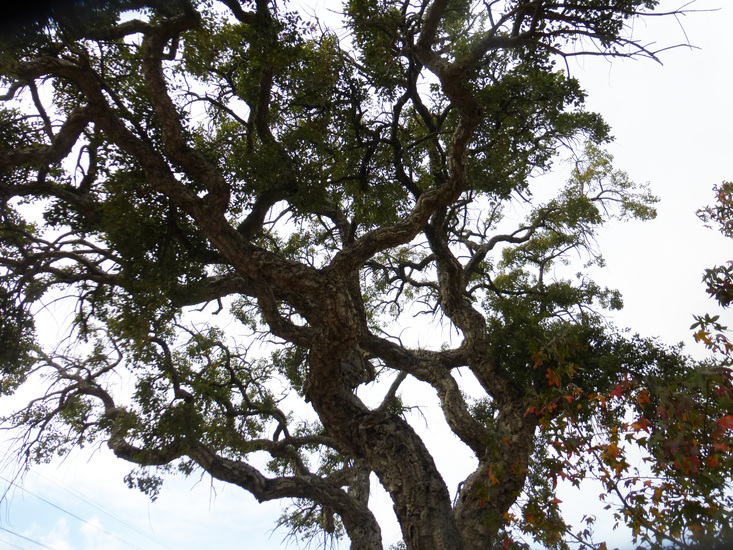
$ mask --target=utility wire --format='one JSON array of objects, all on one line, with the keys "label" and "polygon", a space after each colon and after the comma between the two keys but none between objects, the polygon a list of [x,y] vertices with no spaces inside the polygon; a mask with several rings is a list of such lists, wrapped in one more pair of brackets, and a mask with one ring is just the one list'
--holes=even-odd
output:
[{"label": "utility wire", "polygon": [[[84,524],[86,524],[110,537],[128,546],[137,550],[144,550],[143,548],[134,544],[95,524],[91,523],[56,504],[38,495],[16,483],[0,475],[0,479],[31,495],[49,505],[57,509]],[[0,528],[7,531],[8,530],[1,527]]]},{"label": "utility wire", "polygon": [[[15,532],[8,529],[4,527],[0,526],[0,530],[4,531],[13,535],[20,538],[32,543],[48,550],[55,550],[55,549],[42,543],[28,537]],[[17,546],[18,545],[12,545]]]},{"label": "utility wire", "polygon": [[1,543],[5,544],[11,547],[17,548],[21,550],[25,550],[24,548],[15,544],[10,542],[3,539],[0,539],[0,543]]},{"label": "utility wire", "polygon": [[58,482],[46,476],[35,470],[31,469],[30,472],[50,483],[67,493],[87,504],[133,531],[134,531],[152,542],[170,550],[174,550],[150,535],[141,529],[133,525],[107,509],[103,506],[87,497],[81,493]]}]

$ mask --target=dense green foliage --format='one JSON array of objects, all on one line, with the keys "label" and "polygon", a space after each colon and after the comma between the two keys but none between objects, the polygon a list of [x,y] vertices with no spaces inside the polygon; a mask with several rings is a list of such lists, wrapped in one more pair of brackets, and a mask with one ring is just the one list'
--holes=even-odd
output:
[{"label": "dense green foliage", "polygon": [[[604,264],[593,237],[610,220],[652,220],[656,198],[615,167],[602,147],[611,134],[601,116],[584,109],[585,93],[557,60],[573,55],[655,56],[629,34],[634,22],[656,8],[656,0],[584,0],[428,1],[352,0],[322,20],[268,1],[114,1],[49,12],[0,36],[0,365],[4,395],[23,385],[40,387],[36,398],[5,419],[4,427],[21,431],[19,458],[42,462],[94,441],[105,441],[118,457],[137,465],[125,482],[155,497],[166,473],[202,471],[249,491],[259,500],[290,499],[280,522],[303,539],[348,536],[354,549],[380,548],[385,542],[369,505],[371,475],[391,496],[407,549],[525,547],[533,540],[549,548],[604,547],[589,527],[565,524],[556,494],[558,480],[599,479],[617,520],[631,526],[637,544],[650,548],[707,544],[729,526],[733,396],[727,363],[697,365],[672,348],[615,330],[603,314],[623,306],[619,292],[597,285],[582,270]],[[419,398],[400,389],[414,381],[438,397],[447,423],[474,459],[474,469],[452,496],[412,421]],[[550,171],[560,154],[576,161],[568,181],[539,201],[534,177]],[[68,304],[69,332],[50,342],[33,327],[54,303]],[[420,314],[451,337],[441,343],[426,329],[422,342],[402,341],[401,334]],[[731,302],[730,269],[716,267],[705,279],[721,305]],[[636,472],[626,457],[641,451],[649,470]],[[699,339],[718,345],[705,328],[717,319],[700,318]],[[729,230],[730,215],[711,209],[708,214]]]}]

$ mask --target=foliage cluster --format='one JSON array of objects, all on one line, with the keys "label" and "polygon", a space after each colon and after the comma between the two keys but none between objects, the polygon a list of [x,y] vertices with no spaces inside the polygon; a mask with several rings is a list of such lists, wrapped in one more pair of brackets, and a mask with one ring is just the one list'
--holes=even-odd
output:
[{"label": "foliage cluster", "polygon": [[[135,468],[125,481],[155,498],[165,475],[200,471],[250,492],[259,500],[285,499],[291,503],[280,521],[302,539],[348,536],[353,550],[380,548],[385,543],[370,505],[370,479],[378,479],[393,501],[405,548],[412,550],[523,547],[531,539],[549,548],[596,547],[590,516],[579,530],[563,521],[556,483],[600,479],[617,520],[630,526],[637,543],[650,549],[705,544],[730,526],[732,394],[728,360],[732,347],[716,317],[697,318],[697,336],[725,360],[697,365],[674,348],[619,332],[604,321],[604,313],[623,306],[618,291],[599,286],[585,273],[567,276],[574,261],[604,265],[593,237],[609,220],[652,220],[656,197],[617,168],[603,148],[610,131],[600,115],[584,109],[585,93],[557,60],[583,54],[655,57],[630,33],[635,22],[657,8],[655,0],[431,0],[349,0],[335,26],[267,0],[115,0],[77,10],[55,10],[0,35],[0,363],[3,395],[41,381],[43,390],[3,420],[18,435],[18,455],[27,466],[99,440]],[[437,396],[447,425],[471,453],[475,466],[453,497],[409,414],[420,400],[402,389],[409,378]],[[34,319],[56,299],[73,305],[69,332],[50,345],[34,331]],[[533,196],[533,176],[549,172],[561,151],[577,160],[568,182],[546,201]],[[417,312],[424,314],[456,339],[422,346],[400,340],[406,318]],[[724,306],[732,302],[731,270],[724,266],[705,275],[711,293]],[[730,184],[704,216],[730,232]],[[483,395],[475,403],[466,398],[466,370]],[[636,451],[647,464],[637,472],[630,458]]]}]

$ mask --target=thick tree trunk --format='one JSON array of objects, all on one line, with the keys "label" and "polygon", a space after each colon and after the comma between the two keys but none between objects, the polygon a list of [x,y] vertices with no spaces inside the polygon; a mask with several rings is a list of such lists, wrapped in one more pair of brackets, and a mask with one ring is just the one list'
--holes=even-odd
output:
[{"label": "thick tree trunk", "polygon": [[[460,549],[464,547],[454,521],[449,492],[432,458],[422,441],[407,423],[398,416],[386,411],[371,412],[350,392],[333,382],[328,389],[321,384],[318,391],[310,387],[309,397],[330,435],[344,444],[358,457],[364,458],[390,495],[408,548],[416,550]],[[335,373],[339,370],[339,359],[331,356],[332,342],[327,339],[322,344],[314,346],[311,351],[310,366],[311,372],[329,370]],[[321,373],[319,380],[336,380],[336,376],[325,377]]]},{"label": "thick tree trunk", "polygon": [[323,309],[321,320],[322,327],[311,346],[305,396],[310,400],[329,434],[338,440],[358,458],[363,458],[391,496],[407,547],[412,550],[447,550],[464,548],[454,521],[449,492],[430,454],[419,437],[403,419],[387,410],[370,411],[353,393],[349,386],[347,369],[349,358],[354,352],[362,324],[361,311],[346,288],[335,286],[324,290]]},{"label": "thick tree trunk", "polygon": [[485,522],[487,510],[485,506],[485,501],[479,499],[478,495],[485,493],[488,485],[487,464],[482,461],[474,472],[464,481],[458,496],[455,509],[455,516],[456,524],[463,538],[466,549],[483,549],[490,548],[492,536]]},{"label": "thick tree trunk", "polygon": [[464,548],[463,540],[455,524],[448,490],[432,458],[421,440],[407,423],[397,416],[380,420],[365,430],[367,458],[394,502],[394,509],[401,526],[403,538],[409,549],[441,549]]},{"label": "thick tree trunk", "polygon": [[487,442],[487,450],[478,467],[465,481],[461,489],[455,509],[456,524],[463,537],[466,548],[489,548],[497,542],[494,538],[505,521],[503,517],[516,501],[524,486],[532,451],[536,421],[534,416],[524,416],[525,407],[521,400],[506,403],[501,407],[496,423],[496,430],[492,440]]}]

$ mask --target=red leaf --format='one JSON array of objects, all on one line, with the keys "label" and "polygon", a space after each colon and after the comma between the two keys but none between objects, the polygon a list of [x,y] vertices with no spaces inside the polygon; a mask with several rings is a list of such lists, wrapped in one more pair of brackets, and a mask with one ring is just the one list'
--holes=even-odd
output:
[{"label": "red leaf", "polygon": [[621,382],[616,386],[612,392],[611,391],[610,397],[613,398],[618,397],[619,399],[628,388],[628,386],[626,382]]},{"label": "red leaf", "polygon": [[721,428],[726,429],[733,430],[733,415],[727,415],[717,420],[717,423]]},{"label": "red leaf", "polygon": [[642,415],[638,420],[631,424],[631,428],[637,433],[642,430],[647,432],[651,432],[650,431],[651,422]]},{"label": "red leaf", "polygon": [[649,397],[648,390],[647,391],[646,389],[641,391],[637,397],[637,401],[639,404],[650,403],[651,401]]}]

